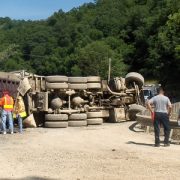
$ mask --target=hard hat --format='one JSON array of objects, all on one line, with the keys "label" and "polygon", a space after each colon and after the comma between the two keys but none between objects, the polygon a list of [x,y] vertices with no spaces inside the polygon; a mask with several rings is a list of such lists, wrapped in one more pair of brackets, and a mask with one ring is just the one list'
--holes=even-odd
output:
[{"label": "hard hat", "polygon": [[4,90],[3,93],[4,95],[9,94],[9,91],[8,90]]}]

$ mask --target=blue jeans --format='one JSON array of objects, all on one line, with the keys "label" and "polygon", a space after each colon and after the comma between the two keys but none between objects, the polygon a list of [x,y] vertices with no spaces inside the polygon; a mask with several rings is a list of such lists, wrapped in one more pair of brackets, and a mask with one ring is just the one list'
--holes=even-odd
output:
[{"label": "blue jeans", "polygon": [[6,132],[6,121],[8,120],[10,132],[13,132],[14,127],[13,129],[13,123],[12,112],[3,110],[1,115],[2,121],[2,128],[3,132]]},{"label": "blue jeans", "polygon": [[18,123],[19,128],[19,132],[22,133],[23,129],[22,121],[22,117],[19,115],[17,115]]},{"label": "blue jeans", "polygon": [[171,130],[170,127],[169,121],[169,117],[167,113],[155,112],[154,128],[155,136],[155,144],[159,144],[160,142],[160,137],[159,139],[160,133],[160,125],[162,124],[164,128],[164,134],[165,138],[164,139],[164,143],[167,144],[169,143],[169,139],[170,131]]}]

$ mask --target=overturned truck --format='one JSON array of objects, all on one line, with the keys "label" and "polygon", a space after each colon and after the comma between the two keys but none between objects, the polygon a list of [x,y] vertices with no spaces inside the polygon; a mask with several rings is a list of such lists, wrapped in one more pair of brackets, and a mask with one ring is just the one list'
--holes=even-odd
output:
[{"label": "overturned truck", "polygon": [[144,97],[143,92],[144,78],[139,73],[133,72],[127,74],[125,78],[117,77],[108,81],[107,80],[103,80],[98,76],[81,77],[53,76],[41,76],[23,71],[21,71],[7,73],[0,71],[0,96],[3,90],[9,90],[15,100],[19,93],[23,96],[26,107],[27,114],[29,115],[33,114],[37,124],[39,126],[43,125],[45,127],[59,128],[71,126],[101,125],[104,121],[117,122],[124,120],[135,120],[136,116],[136,113],[140,112],[146,108],[143,107],[144,103]]}]

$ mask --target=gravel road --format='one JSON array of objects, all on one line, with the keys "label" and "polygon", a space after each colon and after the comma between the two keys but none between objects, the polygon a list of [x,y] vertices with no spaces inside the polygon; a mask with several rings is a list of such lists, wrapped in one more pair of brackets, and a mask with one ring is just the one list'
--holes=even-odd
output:
[{"label": "gravel road", "polygon": [[173,144],[169,147],[161,147],[157,148],[153,147],[154,138],[152,134],[147,134],[136,128],[137,132],[130,130],[132,125],[135,122],[124,122],[126,123],[112,124],[105,124],[102,126],[92,126],[80,128],[54,129],[45,129],[41,128],[35,129],[28,129],[21,135],[17,133],[13,135],[0,135],[0,179],[7,180],[11,179],[14,180],[24,179],[35,180],[51,180],[55,179],[62,180],[125,180],[142,180],[146,179],[159,180],[172,180],[179,179],[180,161],[180,145]]}]

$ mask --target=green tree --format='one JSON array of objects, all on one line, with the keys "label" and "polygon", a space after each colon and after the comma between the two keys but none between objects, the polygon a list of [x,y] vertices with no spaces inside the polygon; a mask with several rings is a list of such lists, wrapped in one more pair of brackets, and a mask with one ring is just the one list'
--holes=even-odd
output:
[{"label": "green tree", "polygon": [[126,69],[124,63],[119,59],[118,55],[114,53],[108,45],[102,41],[96,41],[92,43],[83,48],[77,50],[77,59],[76,59],[78,67],[80,68],[82,75],[86,76],[89,75],[96,75],[100,76],[104,78],[107,78],[108,70],[108,62],[109,58],[112,58],[112,63],[113,69],[112,74],[115,75],[119,75],[123,74]]}]

